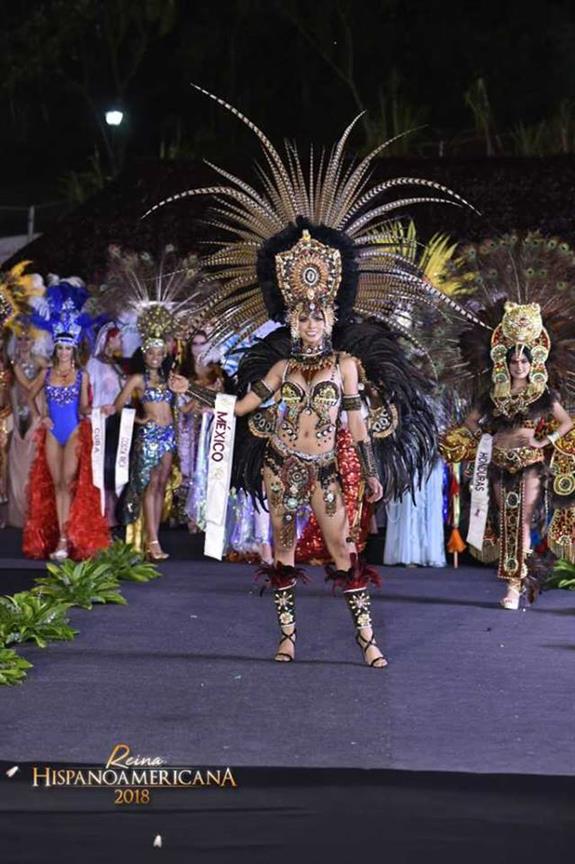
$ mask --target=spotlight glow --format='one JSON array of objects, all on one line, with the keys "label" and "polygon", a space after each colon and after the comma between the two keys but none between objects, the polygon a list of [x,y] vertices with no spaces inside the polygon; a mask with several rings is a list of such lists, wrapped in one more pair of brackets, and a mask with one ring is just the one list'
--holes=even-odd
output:
[{"label": "spotlight glow", "polygon": [[123,119],[123,112],[118,110],[108,110],[105,115],[106,123],[111,126],[118,126],[122,123]]}]

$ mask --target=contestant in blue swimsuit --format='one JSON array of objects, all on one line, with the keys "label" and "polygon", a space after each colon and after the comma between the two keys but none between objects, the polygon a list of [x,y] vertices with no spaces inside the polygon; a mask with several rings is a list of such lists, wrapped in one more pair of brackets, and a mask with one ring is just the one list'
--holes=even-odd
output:
[{"label": "contestant in blue swimsuit", "polygon": [[[43,389],[45,400],[45,408],[41,421],[47,430],[46,445],[46,458],[54,486],[60,539],[56,548],[49,556],[56,560],[64,560],[68,554],[69,516],[79,464],[79,449],[75,446],[67,446],[82,420],[82,413],[88,411],[88,375],[77,366],[76,350],[72,335],[65,332],[56,334],[53,365],[30,392],[31,403],[38,409],[35,399]],[[59,377],[61,383],[56,383]]]},{"label": "contestant in blue swimsuit", "polygon": [[65,446],[68,440],[77,427],[80,421],[80,409],[82,374],[81,370],[77,371],[73,384],[66,386],[56,386],[51,383],[52,370],[48,370],[44,389],[48,414],[53,424],[51,432],[61,446]]}]

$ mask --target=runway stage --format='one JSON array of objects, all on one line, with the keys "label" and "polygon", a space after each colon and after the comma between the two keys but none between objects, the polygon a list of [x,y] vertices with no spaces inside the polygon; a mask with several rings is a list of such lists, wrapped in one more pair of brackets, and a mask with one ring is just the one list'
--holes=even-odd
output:
[{"label": "runway stage", "polygon": [[[19,650],[35,665],[21,687],[2,690],[0,757],[5,763],[103,764],[116,742],[127,741],[135,753],[159,755],[170,765],[231,766],[239,775],[241,790],[188,796],[176,805],[198,813],[208,804],[239,817],[226,795],[264,808],[281,799],[313,811],[331,825],[346,799],[352,809],[379,801],[386,813],[396,812],[396,827],[431,820],[427,837],[452,837],[442,856],[481,847],[490,824],[503,844],[522,825],[522,840],[509,840],[524,860],[534,860],[538,845],[527,829],[533,816],[543,836],[574,842],[575,747],[573,741],[575,690],[575,594],[559,591],[547,592],[529,610],[513,613],[497,607],[502,588],[489,568],[458,569],[382,568],[384,587],[372,594],[372,609],[378,640],[391,665],[385,670],[364,668],[343,597],[332,595],[319,568],[308,568],[313,581],[297,590],[297,662],[282,665],[272,661],[278,633],[269,591],[260,597],[251,566],[182,559],[182,534],[165,535],[177,555],[162,566],[162,579],[145,585],[122,584],[129,605],[71,611],[71,622],[81,632],[73,643],[52,643],[45,651],[27,646]],[[30,563],[4,557],[0,577],[10,592],[31,585]],[[176,820],[174,792],[165,791],[157,806]],[[32,807],[32,792],[20,782],[19,809]],[[405,848],[397,861],[416,861],[423,847]],[[6,814],[6,786],[3,782],[2,808]],[[218,847],[222,861],[232,851]]]}]

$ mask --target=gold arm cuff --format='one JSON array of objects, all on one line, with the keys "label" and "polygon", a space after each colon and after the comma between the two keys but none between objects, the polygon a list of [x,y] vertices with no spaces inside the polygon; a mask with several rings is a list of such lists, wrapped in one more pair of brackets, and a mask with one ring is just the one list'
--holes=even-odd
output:
[{"label": "gold arm cuff", "polygon": [[448,462],[453,463],[465,461],[473,461],[476,455],[478,440],[477,436],[466,426],[452,427],[442,434],[439,440],[438,447],[440,455]]}]

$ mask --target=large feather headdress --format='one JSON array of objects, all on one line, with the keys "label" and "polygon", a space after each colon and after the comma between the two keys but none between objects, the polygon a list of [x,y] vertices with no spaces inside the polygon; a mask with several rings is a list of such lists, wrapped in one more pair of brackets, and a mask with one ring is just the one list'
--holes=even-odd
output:
[{"label": "large feather headdress", "polygon": [[4,327],[15,331],[25,315],[30,312],[30,305],[35,299],[40,297],[44,294],[45,288],[42,278],[37,274],[29,274],[25,272],[31,262],[23,260],[6,272],[0,274],[0,330]]},{"label": "large feather headdress", "polygon": [[75,276],[63,278],[53,275],[48,279],[49,284],[44,295],[30,316],[30,322],[33,326],[50,334],[54,345],[61,344],[76,347],[85,340],[89,343],[93,342],[95,328],[101,321],[91,310],[91,295],[80,278]]},{"label": "large feather headdress", "polygon": [[555,237],[544,237],[538,232],[510,232],[499,238],[462,245],[449,267],[450,279],[458,282],[467,298],[460,298],[480,320],[483,326],[467,325],[455,342],[459,358],[452,356],[446,364],[457,376],[460,385],[469,383],[474,396],[490,390],[492,400],[503,408],[510,395],[510,380],[507,359],[509,348],[518,351],[528,348],[531,356],[531,366],[528,401],[534,401],[540,396],[548,382],[568,399],[575,397],[575,338],[573,327],[575,316],[575,253],[568,244]]},{"label": "large feather headdress", "polygon": [[135,314],[144,350],[150,347],[163,347],[170,336],[182,338],[188,335],[193,326],[193,315],[195,311],[193,292],[199,274],[197,257],[192,255],[185,258],[178,257],[173,246],[167,246],[156,261],[149,253],[124,250],[114,245],[109,248],[109,260],[106,281],[102,287],[101,302],[108,313],[115,317],[122,313]]},{"label": "large feather headdress", "polygon": [[[459,195],[439,183],[412,177],[393,178],[376,184],[369,182],[373,159],[393,142],[384,142],[358,162],[349,166],[345,160],[345,146],[359,115],[347,127],[329,155],[322,153],[318,161],[311,152],[306,172],[295,145],[286,143],[286,155],[283,159],[266,135],[237,109],[197,85],[193,86],[239,118],[259,139],[266,165],[257,167],[260,190],[224,170],[208,162],[228,183],[193,189],[168,197],[147,211],[146,216],[169,203],[192,196],[209,195],[216,201],[207,224],[230,235],[230,239],[216,242],[217,250],[200,261],[207,274],[206,282],[217,282],[217,289],[197,294],[204,319],[216,320],[211,339],[221,342],[233,336],[247,339],[268,319],[291,322],[304,301],[332,312],[342,324],[353,314],[384,319],[393,326],[395,312],[419,302],[449,308],[466,316],[464,310],[429,282],[412,260],[398,252],[391,230],[397,210],[414,204],[436,202],[458,206],[470,206]],[[412,193],[393,197],[397,189],[411,189]]]}]

